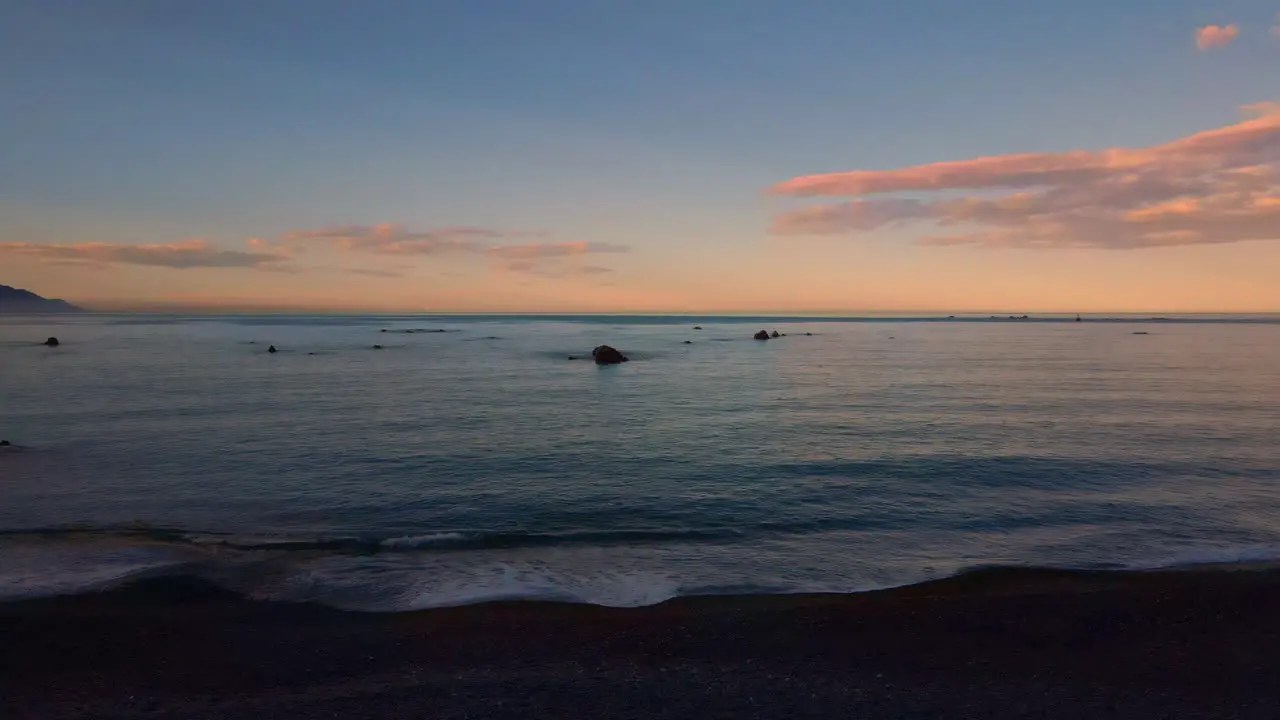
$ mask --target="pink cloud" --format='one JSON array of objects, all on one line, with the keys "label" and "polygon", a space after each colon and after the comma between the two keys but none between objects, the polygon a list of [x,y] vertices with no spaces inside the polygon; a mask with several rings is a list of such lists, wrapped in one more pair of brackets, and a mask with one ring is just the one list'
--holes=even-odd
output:
[{"label": "pink cloud", "polygon": [[[776,218],[774,231],[780,234],[864,233],[894,224],[927,223],[940,227],[973,226],[973,231],[925,238],[922,242],[933,245],[969,244],[1004,247],[1063,247],[1138,248],[1280,238],[1275,203],[1280,194],[1280,105],[1263,103],[1246,108],[1252,119],[1152,147],[1015,155],[939,163],[888,171],[859,171],[796,178],[773,187],[771,193],[798,196],[855,196],[851,201],[787,211]],[[968,190],[982,193],[943,200],[917,197],[867,198],[878,194],[928,193],[939,190]]]},{"label": "pink cloud", "polygon": [[381,224],[370,226],[336,226],[310,230],[291,231],[280,236],[278,241],[285,245],[297,245],[316,242],[327,242],[342,250],[401,255],[424,255],[461,252],[480,252],[486,247],[485,241],[505,237],[504,233],[490,229],[468,227],[446,228],[420,232],[411,232],[402,226],[393,224]]},{"label": "pink cloud", "polygon": [[289,259],[287,251],[277,249],[268,251],[250,252],[218,249],[200,238],[165,244],[117,244],[97,242],[66,244],[0,243],[0,254],[22,255],[50,261],[101,264],[124,264],[181,269],[204,268],[245,268],[281,271],[289,269],[281,263]]},{"label": "pink cloud", "polygon": [[519,245],[493,246],[487,249],[487,253],[494,257],[525,261],[551,258],[583,256],[588,254],[625,252],[630,249],[625,246],[594,242],[560,242],[558,243],[531,243]]},{"label": "pink cloud", "polygon": [[546,264],[589,255],[628,252],[630,247],[600,242],[528,242],[507,245],[504,241],[546,238],[546,233],[526,231],[505,231],[476,227],[452,227],[413,232],[403,226],[394,224],[380,224],[370,226],[352,225],[293,231],[281,235],[276,242],[283,247],[304,247],[309,244],[323,243],[346,252],[392,255],[459,255],[484,256],[494,260],[507,262],[506,269],[525,272],[568,274],[578,271],[571,268],[547,268]]},{"label": "pink cloud", "polygon": [[1199,28],[1195,33],[1195,40],[1198,48],[1203,51],[1227,46],[1233,43],[1239,34],[1239,28],[1234,24],[1224,26],[1210,25]]},{"label": "pink cloud", "polygon": [[403,273],[397,272],[398,271],[375,269],[351,268],[342,271],[348,274],[370,277],[385,278],[398,278],[403,277]]}]

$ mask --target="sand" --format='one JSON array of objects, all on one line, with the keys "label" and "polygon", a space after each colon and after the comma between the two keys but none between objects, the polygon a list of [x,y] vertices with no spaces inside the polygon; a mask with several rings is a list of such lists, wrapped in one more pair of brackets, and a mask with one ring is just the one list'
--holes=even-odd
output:
[{"label": "sand", "polygon": [[0,604],[0,718],[542,718],[1271,718],[1280,717],[1280,573],[1272,570],[1207,569],[1158,573],[1076,573],[1049,571],[987,571],[909,588],[862,594],[686,598],[647,608],[621,609],[534,602],[512,602],[394,614],[358,614],[312,606],[248,601],[195,580],[151,580],[101,594]]}]

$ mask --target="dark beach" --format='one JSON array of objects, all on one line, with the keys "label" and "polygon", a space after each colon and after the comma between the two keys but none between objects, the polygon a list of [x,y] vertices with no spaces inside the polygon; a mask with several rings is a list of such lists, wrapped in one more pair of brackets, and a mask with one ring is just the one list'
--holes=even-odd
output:
[{"label": "dark beach", "polygon": [[1280,646],[1280,571],[1217,569],[1148,573],[1085,573],[1026,570],[981,571],[924,585],[863,594],[686,598],[636,610],[533,602],[511,602],[393,614],[358,614],[312,606],[248,601],[195,580],[152,579],[100,594],[0,604],[0,714],[7,718],[528,718],[532,717],[1025,718],[1274,718],[1280,701],[1275,662]]}]

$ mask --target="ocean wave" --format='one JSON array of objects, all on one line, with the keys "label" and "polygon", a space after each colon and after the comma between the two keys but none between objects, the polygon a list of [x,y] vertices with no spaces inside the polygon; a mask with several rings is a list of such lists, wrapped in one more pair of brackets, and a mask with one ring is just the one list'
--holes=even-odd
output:
[{"label": "ocean wave", "polygon": [[902,591],[979,593],[1071,587],[1063,582],[1081,582],[1077,587],[1098,588],[1100,583],[1125,583],[1141,577],[1181,572],[1276,572],[1275,553],[1271,553],[1267,565],[1256,562],[1199,564],[1153,569],[991,565],[968,567],[943,576],[848,587],[739,583],[719,585],[688,585],[669,572],[622,569],[591,571],[552,570],[537,564],[500,562],[442,576],[429,572],[388,576],[386,572],[355,573],[320,569],[282,579],[260,578],[257,584],[205,565],[176,562],[125,562],[99,567],[96,573],[71,578],[47,571],[28,575],[44,579],[16,588],[10,567],[0,573],[0,603],[110,592],[143,592],[156,602],[167,603],[177,598],[216,594],[253,601],[313,605],[353,612],[396,613],[500,602],[550,602],[620,608],[646,607],[681,598],[787,595],[846,595],[885,591]]},{"label": "ocean wave", "polygon": [[246,551],[318,551],[366,554],[439,548],[464,549],[513,549],[533,547],[591,545],[598,546],[629,545],[671,542],[728,542],[743,538],[747,532],[737,529],[675,529],[595,530],[539,533],[514,531],[445,531],[400,535],[350,535],[326,537],[298,537],[286,535],[255,534],[251,535],[145,526],[112,526],[90,527],[75,526],[8,530],[0,530],[0,542],[16,543],[26,540],[51,539],[93,541],[130,541],[223,548]]},{"label": "ocean wave", "polygon": [[[810,567],[775,559],[746,564],[736,561],[744,549],[733,542],[742,534],[720,530],[628,530],[561,533],[479,533],[444,531],[365,537],[300,538],[286,535],[211,533],[178,528],[130,527],[77,527],[0,532],[0,601],[104,591],[145,578],[192,576],[248,598],[284,602],[311,603],[361,612],[403,612],[427,608],[515,600],[538,600],[633,608],[684,596],[811,593],[851,593],[915,585],[948,577],[963,577],[980,586],[988,577],[1014,573],[1163,572],[1209,566],[1254,569],[1280,563],[1280,546],[1252,545],[1173,548],[1140,561],[1116,562],[1076,555],[1072,563],[961,565],[923,561],[849,563],[841,573],[820,562]],[[857,545],[839,541],[832,546],[857,555]]]}]

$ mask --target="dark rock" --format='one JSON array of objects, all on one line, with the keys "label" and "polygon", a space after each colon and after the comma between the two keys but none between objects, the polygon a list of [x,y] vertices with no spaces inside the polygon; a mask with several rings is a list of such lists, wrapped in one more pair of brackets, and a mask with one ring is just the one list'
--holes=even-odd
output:
[{"label": "dark rock", "polygon": [[60,345],[59,340],[55,337],[49,337],[43,344],[49,347],[56,347]]},{"label": "dark rock", "polygon": [[812,336],[812,334],[811,332],[807,332],[806,331],[805,336]]},{"label": "dark rock", "polygon": [[7,440],[0,440],[0,447],[4,447],[11,446],[11,442]]},{"label": "dark rock", "polygon": [[568,355],[568,360],[577,360],[578,358],[574,356],[570,355],[569,357]]},{"label": "dark rock", "polygon": [[389,331],[386,329],[381,329],[380,331],[381,333],[385,333]]},{"label": "dark rock", "polygon": [[693,344],[692,341],[686,340],[687,341],[683,341],[683,344]]},{"label": "dark rock", "polygon": [[378,350],[384,349],[383,348],[383,346],[379,344],[375,344],[374,346],[373,344],[373,349]]},{"label": "dark rock", "polygon": [[781,337],[781,334],[776,330],[771,333],[770,337],[773,338],[777,338]]},{"label": "dark rock", "polygon": [[597,347],[592,350],[592,357],[598,365],[615,364],[619,364],[630,360],[618,350],[608,345],[603,345]]},{"label": "dark rock", "polygon": [[700,326],[694,326],[693,329],[696,330],[702,330],[704,329]]},{"label": "dark rock", "polygon": [[769,334],[766,330],[761,330],[752,337],[757,340],[769,340],[770,338]]},{"label": "dark rock", "polygon": [[278,352],[276,347],[274,345],[270,345],[267,351],[269,353],[274,353]]}]

